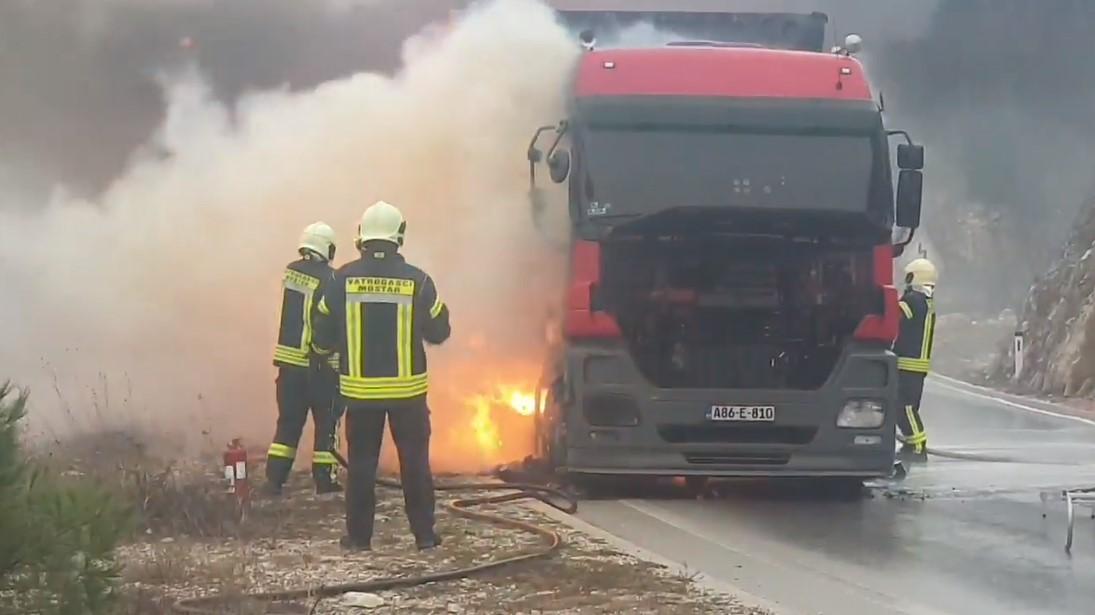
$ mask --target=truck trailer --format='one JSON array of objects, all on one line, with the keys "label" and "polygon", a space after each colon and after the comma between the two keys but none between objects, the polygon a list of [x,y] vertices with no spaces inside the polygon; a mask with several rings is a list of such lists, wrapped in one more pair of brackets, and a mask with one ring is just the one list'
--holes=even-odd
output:
[{"label": "truck trailer", "polygon": [[[536,453],[557,471],[574,478],[618,475],[708,477],[807,477],[847,485],[892,473],[898,401],[896,359],[891,350],[900,319],[893,263],[919,226],[924,152],[905,132],[885,128],[881,105],[856,54],[858,36],[825,50],[826,15],[563,11],[559,15],[586,47],[573,73],[565,116],[537,131],[528,150],[534,216],[547,207],[537,169],[566,189],[569,212],[568,280],[563,299],[562,341],[545,362],[535,417]],[[628,46],[620,34],[640,22],[669,34],[658,46]],[[900,169],[894,190],[892,158]]]}]

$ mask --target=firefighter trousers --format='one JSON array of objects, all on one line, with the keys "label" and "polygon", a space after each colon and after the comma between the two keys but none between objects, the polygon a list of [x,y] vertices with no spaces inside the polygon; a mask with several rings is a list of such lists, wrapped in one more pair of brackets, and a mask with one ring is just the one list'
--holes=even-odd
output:
[{"label": "firefighter trousers", "polygon": [[916,453],[923,453],[927,446],[927,437],[920,414],[920,408],[926,374],[899,370],[899,395],[902,408],[898,415],[898,426],[902,434],[906,439],[907,445],[914,449]]},{"label": "firefighter trousers", "polygon": [[429,410],[426,401],[422,399],[409,402],[398,402],[389,408],[375,405],[349,406],[346,411],[346,429],[349,471],[346,498],[346,520],[349,539],[358,545],[368,546],[372,539],[376,501],[375,487],[379,458],[386,418],[390,421],[390,429],[398,454],[406,515],[416,542],[420,545],[434,540],[435,508],[435,493],[429,459],[429,443],[431,432]]},{"label": "firefighter trousers", "polygon": [[314,435],[312,467],[313,477],[318,488],[333,485],[337,467],[337,461],[332,453],[335,442],[339,413],[336,409],[338,380],[337,372],[323,364],[307,368],[281,366],[276,381],[276,393],[279,412],[275,436],[267,454],[267,480],[278,488],[287,480],[295,459],[298,445],[310,410],[313,420]]}]

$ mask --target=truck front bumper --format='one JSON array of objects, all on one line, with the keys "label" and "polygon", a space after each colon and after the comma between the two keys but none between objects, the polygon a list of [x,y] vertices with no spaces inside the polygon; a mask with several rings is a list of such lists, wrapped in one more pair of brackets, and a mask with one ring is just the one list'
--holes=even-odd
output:
[{"label": "truck front bumper", "polygon": [[[848,348],[825,385],[817,390],[698,390],[653,388],[640,376],[626,353],[604,347],[584,349],[574,348],[567,358],[568,372],[585,376],[570,379],[571,397],[563,411],[565,427],[559,442],[563,447],[561,469],[569,473],[655,475],[830,477],[887,477],[893,469],[898,400],[896,362],[891,352],[874,348]],[[836,419],[848,401],[868,399],[880,402],[886,411],[883,423],[874,429],[838,428]],[[775,407],[775,420],[768,422],[726,422],[709,420],[708,413],[713,405]]]}]

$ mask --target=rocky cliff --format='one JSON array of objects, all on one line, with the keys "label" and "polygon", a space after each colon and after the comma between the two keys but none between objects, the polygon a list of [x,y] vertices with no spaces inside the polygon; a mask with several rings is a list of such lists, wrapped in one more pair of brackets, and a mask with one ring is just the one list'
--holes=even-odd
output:
[{"label": "rocky cliff", "polygon": [[[1018,388],[1029,392],[1058,396],[1090,396],[1095,394],[1095,199],[1077,217],[1070,237],[1059,256],[1046,273],[1037,278],[1030,289],[1020,321],[1020,329],[1025,331],[1026,346],[1023,369],[1015,383]],[[993,378],[1001,381],[1013,379],[1014,357],[1010,347],[1001,354],[993,371]]]}]

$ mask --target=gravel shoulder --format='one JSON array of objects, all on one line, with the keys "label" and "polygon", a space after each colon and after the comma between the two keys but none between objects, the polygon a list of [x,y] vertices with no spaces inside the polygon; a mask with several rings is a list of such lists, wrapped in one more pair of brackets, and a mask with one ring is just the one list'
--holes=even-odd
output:
[{"label": "gravel shoulder", "polygon": [[[438,528],[446,542],[441,549],[423,554],[415,550],[402,510],[401,493],[379,487],[377,524],[372,553],[343,554],[336,543],[343,530],[343,502],[341,496],[323,499],[312,496],[307,475],[294,476],[288,497],[280,500],[257,500],[247,523],[220,536],[179,535],[149,530],[120,551],[129,613],[168,613],[171,604],[182,598],[219,593],[234,597],[251,590],[271,590],[358,581],[450,569],[539,549],[541,537],[462,518],[439,509]],[[232,599],[224,613],[302,613],[333,614],[373,612],[384,613],[724,613],[761,615],[769,612],[743,605],[738,599],[697,582],[696,576],[625,553],[604,538],[590,535],[530,505],[510,504],[494,511],[559,532],[564,542],[560,550],[549,557],[446,583],[437,583],[367,596],[337,597],[319,601],[260,605]],[[350,606],[354,600],[371,606]]]}]

